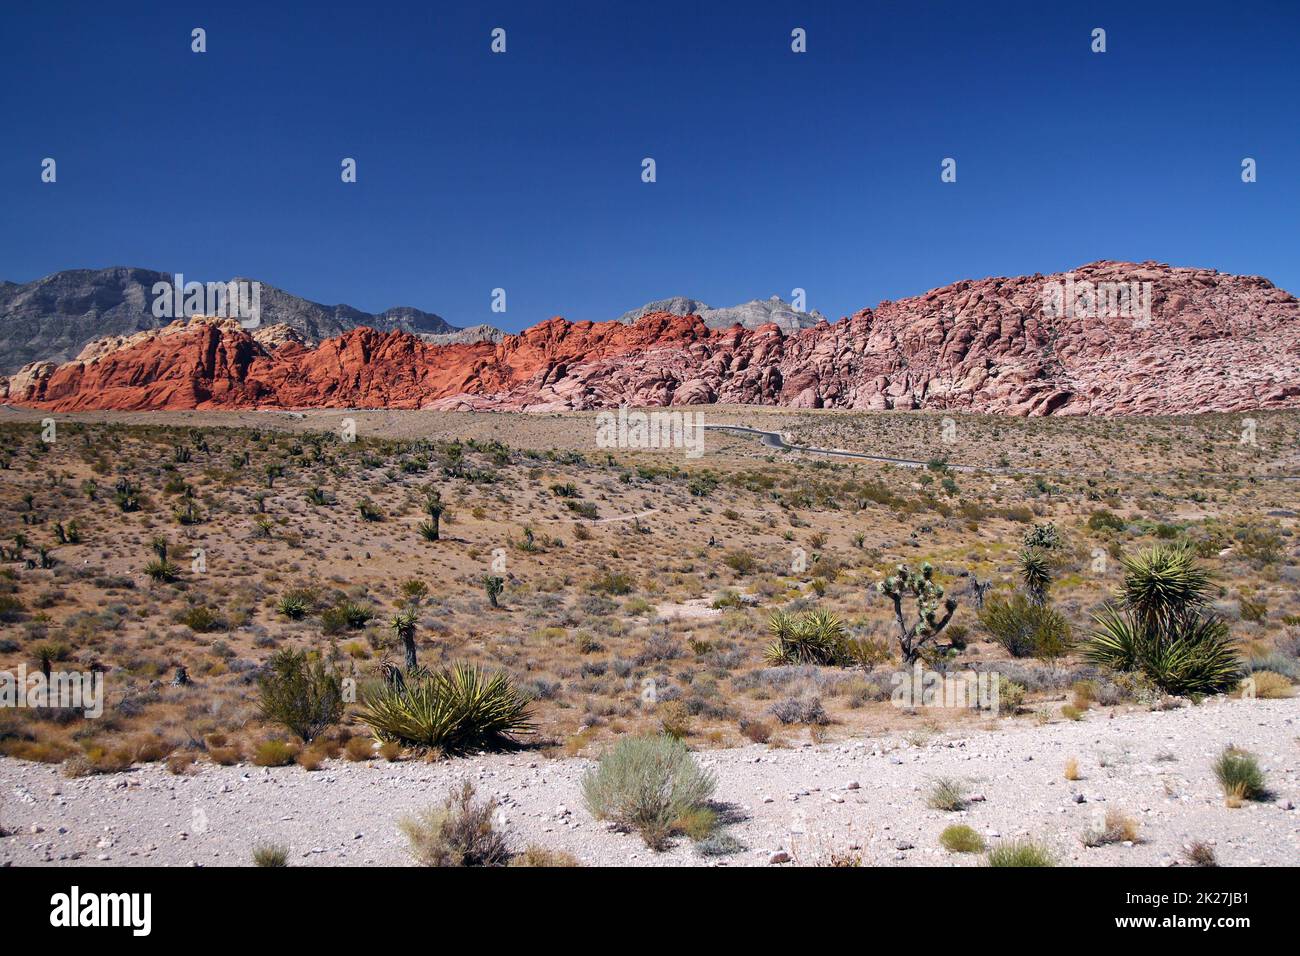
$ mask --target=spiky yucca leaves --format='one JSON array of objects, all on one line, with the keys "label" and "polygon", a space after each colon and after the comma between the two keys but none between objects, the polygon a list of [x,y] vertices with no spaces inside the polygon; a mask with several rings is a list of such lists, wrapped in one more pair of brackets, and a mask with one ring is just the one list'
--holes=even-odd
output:
[{"label": "spiky yucca leaves", "polygon": [[1088,660],[1120,670],[1141,671],[1163,690],[1170,694],[1217,693],[1232,689],[1240,675],[1241,663],[1226,622],[1206,609],[1212,585],[1208,572],[1197,564],[1191,551],[1182,547],[1157,546],[1122,562],[1125,571],[1119,607],[1108,606],[1094,617],[1098,628],[1086,653]]},{"label": "spiky yucca leaves", "polygon": [[1027,594],[1037,605],[1045,605],[1048,591],[1052,580],[1052,572],[1048,556],[1039,548],[1026,548],[1019,552],[1019,573]]},{"label": "spiky yucca leaves", "polygon": [[510,746],[515,736],[534,731],[530,710],[530,698],[516,689],[507,675],[500,672],[489,677],[483,670],[469,663],[457,662],[447,669],[416,677],[396,687],[385,685],[374,688],[366,695],[365,706],[358,715],[379,740],[423,747],[438,747],[450,754],[474,749],[492,749]]},{"label": "spiky yucca leaves", "polygon": [[[944,598],[944,589],[933,577],[933,567],[926,561],[917,572],[905,565],[897,565],[896,573],[875,584],[877,591],[892,600],[899,631],[899,644],[904,664],[911,664],[919,658],[923,649],[937,636],[950,621],[959,603],[953,598]],[[916,620],[909,625],[903,610],[903,600],[913,598],[916,610]],[[941,618],[938,611],[942,606],[944,613]]]},{"label": "spiky yucca leaves", "polygon": [[1148,624],[1156,625],[1160,619],[1208,604],[1212,587],[1209,572],[1197,563],[1193,552],[1187,547],[1158,545],[1136,556],[1122,558],[1124,577],[1121,594],[1122,605]]},{"label": "spiky yucca leaves", "polygon": [[417,665],[417,657],[414,636],[419,619],[418,612],[413,608],[407,607],[396,612],[390,622],[390,626],[394,633],[403,643],[407,670],[413,670]]},{"label": "spiky yucca leaves", "polygon": [[843,622],[825,610],[818,609],[797,617],[778,610],[769,617],[768,628],[775,639],[765,652],[765,662],[774,665],[800,664],[837,665],[847,662],[847,632]]},{"label": "spiky yucca leaves", "polygon": [[1176,695],[1221,693],[1234,687],[1241,673],[1241,663],[1227,624],[1218,616],[1192,610],[1146,622],[1132,611],[1108,606],[1093,617],[1097,628],[1084,654],[1088,661],[1120,671],[1139,671],[1167,693]]}]

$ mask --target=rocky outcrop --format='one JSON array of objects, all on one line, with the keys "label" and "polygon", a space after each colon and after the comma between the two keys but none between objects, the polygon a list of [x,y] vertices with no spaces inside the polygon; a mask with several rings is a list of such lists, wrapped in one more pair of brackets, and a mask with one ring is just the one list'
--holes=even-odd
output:
[{"label": "rocky outcrop", "polygon": [[[1019,415],[1172,414],[1300,406],[1300,313],[1296,299],[1262,278],[1147,263],[1098,262],[1066,275],[967,280],[898,302],[884,302],[838,322],[788,333],[773,325],[711,329],[700,317],[651,312],[633,324],[547,321],[498,342],[433,345],[412,334],[359,328],[311,347],[299,341],[264,343],[235,323],[197,322],[75,362],[29,368],[0,386],[8,402],[58,410],[283,407],[357,407],[546,410],[715,403],[856,409],[946,409]],[[1083,300],[1081,307],[1044,309],[1044,289],[1071,278],[1078,283],[1150,283],[1150,316],[1114,315]]]},{"label": "rocky outcrop", "polygon": [[698,315],[709,329],[725,329],[737,324],[748,329],[756,329],[767,324],[776,324],[782,331],[791,332],[812,327],[827,319],[819,311],[805,312],[797,310],[778,296],[774,295],[765,300],[755,300],[732,307],[713,308],[697,300],[685,297],[675,297],[654,302],[620,316],[619,322],[632,323],[647,315],[663,312],[675,315]]}]

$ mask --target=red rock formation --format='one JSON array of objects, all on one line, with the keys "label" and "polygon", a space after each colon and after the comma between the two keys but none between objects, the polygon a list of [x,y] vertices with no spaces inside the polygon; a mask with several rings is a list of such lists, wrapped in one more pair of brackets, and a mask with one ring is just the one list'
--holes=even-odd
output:
[{"label": "red rock formation", "polygon": [[1171,414],[1300,406],[1300,302],[1264,279],[1154,264],[1099,262],[1075,270],[1075,282],[1151,282],[1150,322],[1120,316],[1056,315],[1043,309],[1044,286],[1064,275],[968,280],[786,336],[777,328],[710,330],[697,317],[652,313],[632,325],[549,320],[499,342],[433,346],[407,333],[356,329],[309,349],[295,338],[260,329],[253,335],[230,322],[195,321],[89,348],[79,359],[58,367],[36,363],[0,385],[9,403],[59,410],[361,407],[538,410],[715,403],[863,409],[932,408],[1014,414]]}]

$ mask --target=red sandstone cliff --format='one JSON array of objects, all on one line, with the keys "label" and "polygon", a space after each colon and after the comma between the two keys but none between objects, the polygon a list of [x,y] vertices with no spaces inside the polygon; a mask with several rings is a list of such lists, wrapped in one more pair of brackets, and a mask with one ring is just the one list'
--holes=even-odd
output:
[{"label": "red sandstone cliff", "polygon": [[60,366],[37,363],[0,382],[0,397],[10,403],[58,410],[358,407],[537,410],[712,403],[865,409],[934,408],[1013,414],[1170,414],[1300,406],[1300,302],[1265,279],[1154,264],[1099,262],[1075,270],[1075,282],[1150,282],[1150,322],[1081,310],[1062,316],[1043,311],[1043,285],[1066,276],[1034,276],[964,281],[788,335],[776,328],[709,330],[699,318],[653,313],[632,325],[549,320],[496,343],[433,346],[408,333],[356,329],[308,349],[292,335],[261,328],[252,335],[231,322],[196,321],[88,347],[78,359]]}]

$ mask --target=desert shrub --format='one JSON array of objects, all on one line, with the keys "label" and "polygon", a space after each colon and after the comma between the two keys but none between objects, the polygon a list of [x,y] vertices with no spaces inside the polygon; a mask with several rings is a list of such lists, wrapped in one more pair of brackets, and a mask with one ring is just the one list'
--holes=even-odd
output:
[{"label": "desert shrub", "polygon": [[1036,657],[1052,659],[1062,656],[1069,648],[1071,643],[1070,627],[1064,616],[1047,605],[1036,602],[1019,593],[1015,593],[1008,598],[997,596],[990,598],[978,615],[981,626],[988,632],[992,639],[1014,657]]},{"label": "desert shrub", "polygon": [[678,700],[665,702],[658,707],[662,733],[674,738],[681,739],[690,735],[692,723],[692,717],[687,704],[683,701]]},{"label": "desert shrub", "polygon": [[1050,850],[1041,844],[1027,840],[1019,840],[1000,843],[989,850],[986,860],[987,865],[991,867],[1013,867],[1020,868],[1043,867],[1052,867],[1056,865],[1056,860]]},{"label": "desert shrub", "polygon": [[1102,531],[1122,531],[1126,526],[1125,520],[1107,509],[1100,509],[1093,512],[1088,518],[1087,525],[1090,530],[1095,532]]},{"label": "desert shrub", "polygon": [[771,739],[772,728],[767,722],[760,720],[752,720],[742,719],[739,723],[739,732],[747,739],[754,743],[765,744]]},{"label": "desert shrub", "polygon": [[344,752],[348,760],[356,762],[367,761],[374,757],[375,751],[372,741],[362,737],[352,737],[344,747]]},{"label": "desert shrub", "polygon": [[1268,795],[1264,774],[1254,755],[1244,750],[1229,746],[1222,752],[1213,765],[1213,771],[1229,805],[1235,806],[1246,800],[1258,801],[1266,799]]},{"label": "desert shrub", "polygon": [[1265,670],[1260,670],[1252,673],[1242,681],[1242,696],[1262,699],[1279,699],[1293,697],[1294,691],[1291,681],[1284,675]]},{"label": "desert shrub", "polygon": [[1125,575],[1118,606],[1108,605],[1093,617],[1097,628],[1085,652],[1086,659],[1118,671],[1138,671],[1167,694],[1217,693],[1234,688],[1242,667],[1226,623],[1207,609],[1212,586],[1207,572],[1196,563],[1194,554],[1186,548],[1157,546],[1135,557],[1123,559]]},{"label": "desert shrub", "polygon": [[621,827],[639,832],[648,847],[663,849],[683,817],[706,806],[715,789],[714,778],[698,766],[681,741],[665,736],[651,737],[625,737],[618,742],[583,779],[582,786],[588,809],[597,820],[609,820]]},{"label": "desert shrub", "polygon": [[255,765],[265,767],[276,767],[285,766],[293,762],[298,753],[298,749],[283,741],[271,739],[259,743],[254,750],[252,761]]},{"label": "desert shrub", "polygon": [[792,696],[773,705],[770,710],[780,723],[787,725],[794,724],[807,724],[813,726],[824,726],[831,722],[825,711],[820,698],[816,696],[793,697]]},{"label": "desert shrub", "polygon": [[13,623],[20,620],[24,610],[24,606],[21,600],[12,594],[0,594],[0,622],[7,623]]},{"label": "desert shrub", "polygon": [[1109,844],[1129,842],[1138,843],[1140,838],[1138,824],[1134,819],[1118,809],[1110,808],[1105,811],[1103,826],[1085,832],[1080,838],[1086,847],[1096,847]]},{"label": "desert shrub", "polygon": [[466,780],[459,789],[453,789],[443,804],[401,820],[399,825],[409,841],[411,854],[421,865],[433,867],[469,867],[504,866],[510,862],[511,854],[506,837],[495,829],[493,819],[496,803],[492,800],[477,802],[473,785]]},{"label": "desert shrub", "polygon": [[955,812],[964,809],[968,803],[965,785],[959,781],[949,778],[940,778],[934,782],[927,797],[927,805],[932,809],[948,812]]},{"label": "desert shrub", "polygon": [[344,707],[342,683],[337,673],[319,658],[314,660],[308,653],[285,648],[273,653],[259,682],[261,711],[263,718],[280,725],[309,742],[341,718]]},{"label": "desert shrub", "polygon": [[1208,868],[1219,866],[1214,850],[1209,844],[1200,841],[1196,841],[1184,847],[1182,855],[1184,859],[1193,866]]},{"label": "desert shrub", "polygon": [[491,749],[512,745],[515,736],[532,732],[530,698],[515,688],[507,674],[498,673],[490,677],[474,664],[455,663],[450,668],[423,676],[408,677],[404,685],[383,685],[367,694],[364,707],[358,715],[380,741],[420,747],[436,747],[451,753],[474,749]]},{"label": "desert shrub", "polygon": [[1014,715],[1022,708],[1028,691],[1025,686],[999,674],[998,683],[998,706],[1000,712]]},{"label": "desert shrub", "polygon": [[619,596],[629,594],[633,589],[633,582],[631,576],[624,572],[604,571],[593,579],[589,586],[589,590],[598,593],[602,593],[613,596]]},{"label": "desert shrub", "polygon": [[718,857],[732,855],[743,851],[746,847],[732,835],[722,830],[718,830],[695,842],[695,851],[700,855],[706,857]]},{"label": "desert shrub", "polygon": [[227,622],[220,615],[203,605],[196,605],[187,608],[177,615],[177,622],[186,626],[197,633],[207,633],[228,629]]},{"label": "desert shrub", "polygon": [[534,867],[538,868],[575,867],[582,865],[574,856],[563,851],[557,851],[534,845],[530,845],[520,853],[514,856],[508,864],[512,867]]},{"label": "desert shrub", "polygon": [[63,765],[64,774],[72,778],[100,774],[121,772],[130,769],[134,756],[130,748],[123,746],[110,747],[94,743],[86,743],[81,754],[75,754],[67,759]]},{"label": "desert shrub", "polygon": [[288,863],[288,848],[282,844],[260,843],[254,846],[252,852],[252,859],[255,866],[271,868],[286,867]]},{"label": "desert shrub", "polygon": [[961,853],[974,853],[983,852],[986,847],[983,837],[971,827],[963,824],[956,824],[946,827],[941,833],[939,839],[940,844],[950,852]]},{"label": "desert shrub", "polygon": [[757,567],[757,561],[752,555],[745,551],[733,550],[724,555],[723,560],[724,564],[731,569],[738,575],[743,576],[753,573]]}]

